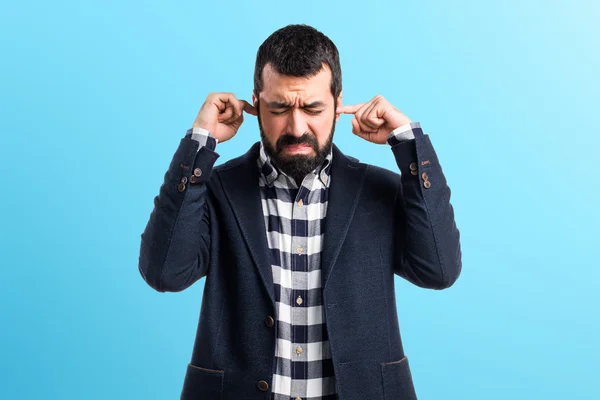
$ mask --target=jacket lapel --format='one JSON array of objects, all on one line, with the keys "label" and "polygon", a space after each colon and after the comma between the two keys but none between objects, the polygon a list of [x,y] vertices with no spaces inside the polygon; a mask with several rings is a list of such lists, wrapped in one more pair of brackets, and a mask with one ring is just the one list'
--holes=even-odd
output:
[{"label": "jacket lapel", "polygon": [[259,142],[256,142],[247,153],[243,155],[231,166],[218,170],[222,181],[225,194],[229,201],[235,215],[243,237],[247,245],[270,299],[275,307],[274,285],[271,267],[268,255],[269,253],[258,181],[260,172],[257,163],[259,151]]},{"label": "jacket lapel", "polygon": [[[274,285],[270,261],[268,256],[269,252],[260,194],[258,183],[259,171],[257,163],[259,148],[259,141],[251,147],[249,151],[230,166],[225,166],[218,170],[223,186],[225,194],[232,208],[245,241],[271,301],[275,306]],[[345,238],[356,208],[366,173],[366,165],[344,155],[334,143],[332,164],[330,173],[332,181],[330,185],[323,247],[321,256],[322,282],[324,290]]]},{"label": "jacket lapel", "polygon": [[360,164],[358,160],[347,158],[334,143],[330,185],[325,228],[325,234],[321,257],[322,279],[322,285],[324,290],[345,238],[356,208],[366,174],[366,164]]}]

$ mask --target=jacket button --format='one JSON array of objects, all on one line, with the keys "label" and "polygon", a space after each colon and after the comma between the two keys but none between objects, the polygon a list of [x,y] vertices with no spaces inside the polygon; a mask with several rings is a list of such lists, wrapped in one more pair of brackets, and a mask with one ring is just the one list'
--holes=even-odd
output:
[{"label": "jacket button", "polygon": [[186,184],[188,182],[188,178],[185,176],[183,177],[182,177],[180,182],[183,184]]},{"label": "jacket button", "polygon": [[178,190],[179,192],[183,192],[184,191],[186,187],[185,184],[181,183],[178,186]]},{"label": "jacket button", "polygon": [[263,380],[260,380],[258,383],[258,388],[263,392],[268,390],[269,386],[267,382]]},{"label": "jacket button", "polygon": [[428,176],[426,172],[423,172],[421,176],[422,176],[422,180],[425,181],[429,180],[428,179]]},{"label": "jacket button", "polygon": [[427,189],[428,189],[432,186],[431,185],[430,181],[425,181],[424,183],[424,187]]},{"label": "jacket button", "polygon": [[194,175],[192,175],[189,180],[192,184],[196,183],[198,178]]},{"label": "jacket button", "polygon": [[415,162],[411,162],[413,163],[410,163],[409,167],[411,171],[416,171],[417,169],[417,164]]},{"label": "jacket button", "polygon": [[265,318],[265,322],[268,327],[273,327],[274,325],[274,319],[270,316],[269,316]]},{"label": "jacket button", "polygon": [[202,172],[200,168],[195,168],[193,172],[194,176],[199,177],[201,176]]}]

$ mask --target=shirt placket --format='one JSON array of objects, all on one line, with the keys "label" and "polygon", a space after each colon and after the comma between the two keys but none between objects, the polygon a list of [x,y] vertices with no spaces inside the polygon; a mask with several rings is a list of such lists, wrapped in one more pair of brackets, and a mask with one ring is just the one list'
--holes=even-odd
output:
[{"label": "shirt placket", "polygon": [[292,287],[290,303],[292,308],[292,381],[291,392],[292,398],[306,397],[307,363],[308,321],[307,309],[308,275],[308,239],[307,235],[308,227],[308,198],[309,190],[302,184],[294,200],[292,214],[291,234],[292,250],[291,258],[292,282]]}]

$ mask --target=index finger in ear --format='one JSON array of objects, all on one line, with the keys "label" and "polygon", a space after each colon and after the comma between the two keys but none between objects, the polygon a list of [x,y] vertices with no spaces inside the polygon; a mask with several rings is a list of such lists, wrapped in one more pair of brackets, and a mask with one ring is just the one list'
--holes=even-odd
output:
[{"label": "index finger in ear", "polygon": [[336,112],[337,113],[342,114],[353,114],[357,112],[365,103],[359,103],[361,104],[353,105],[341,105],[337,107]]},{"label": "index finger in ear", "polygon": [[255,116],[257,116],[257,111],[251,104],[244,100],[241,100],[242,104],[243,104],[243,108],[245,112]]}]

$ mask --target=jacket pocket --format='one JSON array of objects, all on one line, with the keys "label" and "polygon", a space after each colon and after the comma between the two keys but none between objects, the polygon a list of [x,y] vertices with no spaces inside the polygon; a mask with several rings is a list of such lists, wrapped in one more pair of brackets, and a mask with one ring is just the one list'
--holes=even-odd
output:
[{"label": "jacket pocket", "polygon": [[382,400],[382,391],[381,378],[378,363],[375,361],[365,362],[367,361],[357,361],[355,362],[348,362],[338,363],[336,373],[335,371],[336,387],[339,400]]},{"label": "jacket pocket", "polygon": [[381,370],[383,383],[384,399],[387,400],[417,400],[409,364],[406,356],[399,360],[391,362],[381,363]]},{"label": "jacket pocket", "polygon": [[183,388],[180,399],[183,400],[221,400],[223,395],[224,370],[216,370],[204,368],[189,363],[187,367]]}]

